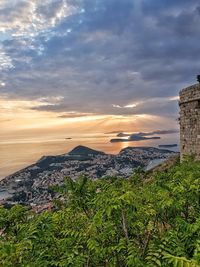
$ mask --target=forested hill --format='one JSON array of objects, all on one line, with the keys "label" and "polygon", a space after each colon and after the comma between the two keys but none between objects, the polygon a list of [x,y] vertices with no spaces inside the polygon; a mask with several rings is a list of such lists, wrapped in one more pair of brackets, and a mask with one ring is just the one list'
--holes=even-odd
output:
[{"label": "forested hill", "polygon": [[96,267],[111,266],[123,267],[127,266],[140,267],[148,266],[177,267],[194,267],[200,266],[200,163],[189,161],[165,169],[148,173],[138,172],[128,179],[113,177],[94,181],[83,177],[76,182],[70,179],[66,179],[65,186],[53,189],[59,190],[63,197],[56,201],[54,211],[47,211],[37,214],[21,206],[14,206],[9,210],[0,208],[0,266],[10,267],[15,266],[43,267],[66,266],[80,267],[85,266]]}]

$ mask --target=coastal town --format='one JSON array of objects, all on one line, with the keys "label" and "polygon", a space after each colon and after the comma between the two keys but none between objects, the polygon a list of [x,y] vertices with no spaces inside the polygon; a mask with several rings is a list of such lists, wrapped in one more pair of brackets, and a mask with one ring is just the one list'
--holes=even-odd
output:
[{"label": "coastal town", "polygon": [[146,169],[154,161],[161,162],[176,154],[176,153],[168,150],[151,147],[129,147],[121,150],[119,154],[115,155],[108,154],[85,147],[79,145],[70,152],[66,154],[55,156],[44,156],[34,164],[14,174],[7,177],[0,182],[0,189],[9,192],[10,196],[6,201],[12,203],[20,203],[32,206],[45,205],[51,202],[56,195],[52,193],[49,189],[52,186],[62,186],[66,177],[69,177],[75,180],[82,176],[86,176],[92,179],[96,179],[111,176],[123,177],[126,178],[132,175],[137,168],[141,168]]}]

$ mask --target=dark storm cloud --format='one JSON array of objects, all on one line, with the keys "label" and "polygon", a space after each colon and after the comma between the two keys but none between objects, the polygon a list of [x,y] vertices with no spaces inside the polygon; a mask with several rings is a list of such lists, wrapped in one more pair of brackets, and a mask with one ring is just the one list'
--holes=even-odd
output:
[{"label": "dark storm cloud", "polygon": [[[117,0],[49,1],[45,0],[42,4],[38,1],[23,1],[23,5],[29,2],[28,11],[33,7],[30,3],[34,4],[34,12],[33,20],[38,17],[40,21],[35,21],[33,34],[31,34],[31,27],[26,19],[18,18],[21,28],[16,28],[16,24],[9,23],[9,30],[19,32],[19,37],[12,36],[2,43],[3,59],[7,56],[12,62],[13,67],[4,69],[0,62],[2,72],[0,80],[5,82],[6,86],[0,88],[0,92],[10,97],[18,97],[28,99],[39,99],[43,97],[53,97],[62,96],[59,101],[35,107],[32,109],[67,113],[75,110],[79,114],[83,113],[127,115],[136,114],[150,114],[177,117],[177,101],[170,101],[170,97],[177,95],[180,88],[194,81],[196,75],[200,69],[200,63],[198,59],[200,52],[199,42],[200,38],[200,5],[198,1],[140,0]],[[127,105],[137,102],[141,103],[134,108],[123,108]],[[7,25],[4,18],[0,16],[0,25]]]}]

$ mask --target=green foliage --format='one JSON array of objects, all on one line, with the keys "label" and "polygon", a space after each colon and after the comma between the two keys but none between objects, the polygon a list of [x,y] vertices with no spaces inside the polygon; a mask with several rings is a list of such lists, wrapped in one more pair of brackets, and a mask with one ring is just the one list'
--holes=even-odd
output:
[{"label": "green foliage", "polygon": [[167,171],[155,174],[151,178],[140,170],[128,179],[110,177],[95,181],[82,176],[77,182],[67,178],[64,187],[55,189],[63,196],[55,202],[56,210],[51,212],[47,211],[37,214],[19,205],[15,206],[10,210],[0,208],[0,266],[10,267],[15,266],[39,267],[70,266],[77,267],[82,266],[99,267],[103,266],[136,267],[155,266],[170,267],[200,267],[200,163],[188,160],[185,162],[177,165]]}]

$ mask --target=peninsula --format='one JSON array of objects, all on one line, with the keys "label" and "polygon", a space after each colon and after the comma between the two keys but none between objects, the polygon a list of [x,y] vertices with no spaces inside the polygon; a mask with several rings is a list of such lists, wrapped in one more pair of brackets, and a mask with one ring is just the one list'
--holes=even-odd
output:
[{"label": "peninsula", "polygon": [[51,201],[55,196],[49,188],[52,186],[62,186],[64,182],[65,177],[71,177],[74,181],[81,176],[85,175],[93,179],[102,178],[110,176],[124,177],[125,178],[130,176],[139,167],[144,169],[155,160],[158,162],[167,159],[176,153],[168,150],[151,147],[128,147],[120,151],[120,153],[116,155],[106,154],[103,152],[82,146],[77,146],[71,151],[65,154],[54,156],[44,156],[34,164],[3,179],[0,183],[0,189],[9,191],[14,193],[10,200],[12,202],[22,203],[30,205],[37,205]]}]

